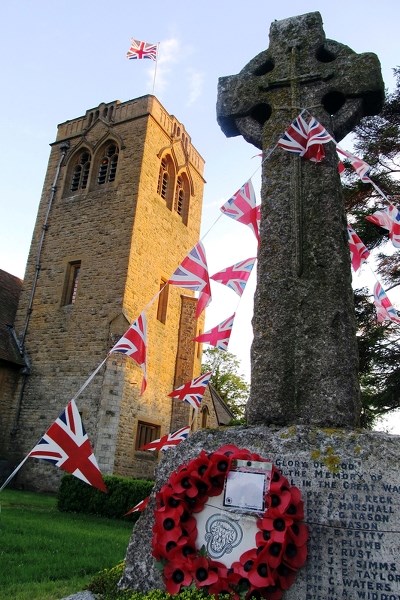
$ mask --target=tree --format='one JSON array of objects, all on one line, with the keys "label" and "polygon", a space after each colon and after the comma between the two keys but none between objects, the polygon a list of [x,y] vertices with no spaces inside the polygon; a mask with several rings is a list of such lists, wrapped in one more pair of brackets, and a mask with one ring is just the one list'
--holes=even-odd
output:
[{"label": "tree", "polygon": [[236,356],[229,352],[220,350],[216,348],[212,348],[204,351],[203,356],[202,369],[202,373],[212,371],[210,382],[228,406],[234,415],[236,421],[240,421],[244,419],[244,409],[248,398],[250,387],[243,375],[239,373],[240,363]]},{"label": "tree", "polygon": [[[360,360],[360,379],[362,406],[362,426],[371,427],[377,418],[400,407],[400,326],[390,323],[377,324],[375,311],[368,290],[364,289],[355,291],[355,304],[358,327],[358,341]],[[371,166],[370,178],[396,206],[400,197],[400,181],[398,175],[400,171],[400,67],[393,70],[397,81],[394,92],[387,94],[383,110],[379,116],[364,118],[354,132],[354,154],[361,158]],[[366,216],[378,210],[384,209],[388,203],[376,189],[360,180],[356,174],[346,176],[344,191],[346,207],[352,225],[366,246],[374,252],[376,266],[375,271],[387,291],[400,285],[400,251],[394,249],[391,243],[384,246],[388,239],[388,232],[365,220]]]}]

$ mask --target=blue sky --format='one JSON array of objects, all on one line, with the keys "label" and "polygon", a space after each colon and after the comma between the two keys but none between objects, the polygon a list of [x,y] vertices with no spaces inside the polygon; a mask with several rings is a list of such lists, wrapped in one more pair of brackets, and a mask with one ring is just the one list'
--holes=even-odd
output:
[{"label": "blue sky", "polygon": [[[0,41],[0,64],[3,83],[0,101],[0,119],[3,141],[0,147],[1,166],[0,189],[0,268],[19,276],[23,276],[49,155],[49,143],[55,140],[57,124],[82,115],[88,109],[116,99],[123,101],[153,92],[154,63],[150,61],[129,61],[125,58],[131,37],[161,44],[154,92],[166,109],[184,123],[192,141],[206,161],[203,221],[203,233],[208,231],[219,215],[219,206],[235,192],[258,168],[257,150],[240,138],[225,138],[216,121],[215,110],[218,77],[237,73],[257,54],[268,46],[268,34],[271,21],[317,10],[321,12],[327,37],[348,45],[357,52],[374,51],[381,60],[384,80],[389,89],[393,86],[392,69],[400,63],[400,4],[398,0],[317,2],[309,0],[250,0],[245,4],[237,0],[165,1],[155,0],[147,3],[101,0],[21,0],[3,5]],[[251,231],[229,219],[221,217],[204,239],[211,273],[252,255],[257,251]],[[252,292],[255,284],[255,272],[238,310],[230,347],[242,361],[244,373],[248,373],[251,331]],[[215,292],[215,299],[207,317],[207,325],[212,326],[233,313],[237,303],[235,293],[224,289]],[[259,179],[258,172],[252,181],[258,193]]]}]

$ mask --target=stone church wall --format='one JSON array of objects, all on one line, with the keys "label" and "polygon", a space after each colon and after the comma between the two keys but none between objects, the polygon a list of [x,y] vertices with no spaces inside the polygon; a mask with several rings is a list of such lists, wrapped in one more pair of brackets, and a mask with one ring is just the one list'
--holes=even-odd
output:
[{"label": "stone church wall", "polygon": [[[142,373],[135,363],[126,357],[113,354],[76,401],[102,471],[147,478],[152,472],[155,459],[135,450],[135,438],[139,421],[152,423],[159,426],[161,435],[171,430],[171,400],[166,396],[174,387],[182,290],[170,285],[166,323],[157,320],[157,300],[149,304],[159,291],[161,278],[167,280],[187,253],[199,239],[204,162],[192,146],[183,126],[167,113],[154,97],[147,96],[122,104],[100,105],[97,116],[93,108],[86,115],[59,125],[57,141],[53,144],[27,266],[25,281],[15,325],[18,335],[24,328],[34,276],[38,245],[60,156],[60,144],[68,140],[70,147],[60,172],[44,238],[39,272],[25,344],[32,368],[24,392],[17,434],[10,442],[8,452],[22,457],[33,447],[44,432],[107,354],[113,345],[146,306],[148,323],[148,386],[143,396],[139,396]],[[176,173],[185,172],[192,188],[187,226],[176,211],[169,209],[157,191],[160,162],[166,152],[173,158]],[[60,475],[57,470],[41,461],[28,461],[20,476],[20,484],[39,489],[57,487]],[[90,149],[94,158],[87,188],[75,193],[69,192],[70,159],[82,148]],[[120,147],[116,180],[103,186],[97,185],[98,150],[110,138]],[[72,261],[82,261],[75,304],[63,305],[67,267]],[[192,373],[200,372],[198,355],[192,357]],[[113,118],[105,118],[107,107]]]}]

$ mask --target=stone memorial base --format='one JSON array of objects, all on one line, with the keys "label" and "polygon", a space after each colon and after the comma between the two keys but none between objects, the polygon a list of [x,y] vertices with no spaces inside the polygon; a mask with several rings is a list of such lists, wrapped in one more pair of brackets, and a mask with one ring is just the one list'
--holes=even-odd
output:
[{"label": "stone memorial base", "polygon": [[[288,479],[290,484],[297,486],[301,491],[305,506],[305,521],[309,529],[308,558],[305,567],[300,570],[294,584],[284,595],[285,600],[400,600],[400,437],[376,432],[320,429],[303,426],[280,427],[251,427],[227,428],[222,431],[205,431],[196,433],[174,450],[167,451],[158,468],[155,491],[159,490],[176,468],[194,458],[204,449],[210,453],[224,445],[232,444],[258,454],[274,463]],[[154,492],[148,506],[136,525],[127,550],[126,569],[119,585],[144,592],[157,588],[165,588],[152,556],[152,535],[154,500]]]}]

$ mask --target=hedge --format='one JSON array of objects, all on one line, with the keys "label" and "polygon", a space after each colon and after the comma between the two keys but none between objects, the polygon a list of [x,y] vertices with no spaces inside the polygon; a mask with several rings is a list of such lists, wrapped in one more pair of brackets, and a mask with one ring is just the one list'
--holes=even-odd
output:
[{"label": "hedge", "polygon": [[110,518],[124,518],[136,521],[140,515],[137,511],[131,515],[124,517],[127,511],[149,495],[154,485],[154,481],[132,479],[123,477],[107,475],[102,476],[108,489],[107,494],[85,483],[72,475],[66,474],[62,479],[57,498],[57,508],[63,512],[76,512],[93,514]]}]

